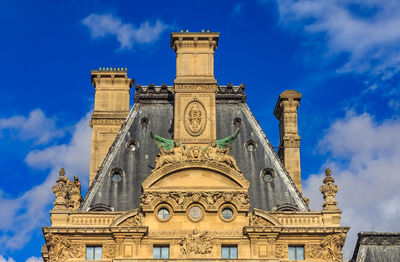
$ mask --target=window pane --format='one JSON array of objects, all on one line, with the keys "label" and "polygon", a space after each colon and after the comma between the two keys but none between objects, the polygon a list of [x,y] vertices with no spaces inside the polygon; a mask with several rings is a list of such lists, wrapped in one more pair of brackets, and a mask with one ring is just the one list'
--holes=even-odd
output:
[{"label": "window pane", "polygon": [[168,259],[169,257],[169,247],[161,247],[161,258],[164,259]]},{"label": "window pane", "polygon": [[223,246],[221,250],[221,258],[225,259],[229,259],[229,247],[225,247]]},{"label": "window pane", "polygon": [[86,260],[94,260],[94,247],[86,247]]},{"label": "window pane", "polygon": [[95,247],[94,250],[94,260],[101,260],[102,258],[102,247]]},{"label": "window pane", "polygon": [[296,247],[296,259],[299,260],[304,260],[304,247]]},{"label": "window pane", "polygon": [[237,258],[237,247],[232,246],[231,248],[230,246],[230,258],[235,259]]},{"label": "window pane", "polygon": [[162,258],[160,256],[161,253],[160,248],[160,247],[154,246],[153,249],[153,258],[158,259]]},{"label": "window pane", "polygon": [[289,245],[289,260],[296,260],[296,251],[295,247],[290,247]]}]

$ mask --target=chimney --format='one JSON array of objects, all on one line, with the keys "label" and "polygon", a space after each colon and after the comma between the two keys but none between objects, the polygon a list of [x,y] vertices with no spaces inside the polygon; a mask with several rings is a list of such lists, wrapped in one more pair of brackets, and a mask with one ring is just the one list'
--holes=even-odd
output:
[{"label": "chimney", "polygon": [[171,48],[176,52],[176,74],[175,83],[186,83],[190,82],[201,83],[207,82],[216,83],[214,76],[214,52],[218,46],[219,33],[215,32],[183,32],[183,29],[181,32],[171,33]]},{"label": "chimney", "polygon": [[274,112],[274,114],[279,121],[280,142],[278,154],[286,169],[300,192],[302,191],[301,184],[300,152],[300,137],[298,133],[297,115],[297,111],[302,95],[298,92],[294,90],[285,90],[279,97]]},{"label": "chimney", "polygon": [[95,176],[117,135],[129,112],[129,103],[130,89],[135,81],[127,78],[127,69],[119,68],[101,68],[98,70],[91,70],[91,82],[95,89],[95,107],[89,125],[92,129],[91,159],[90,164],[90,169],[89,184],[90,186]]},{"label": "chimney", "polygon": [[[200,32],[176,32],[171,34],[171,48],[176,52],[176,76],[173,89],[175,102],[174,105],[174,141],[188,145],[205,146],[212,142],[216,142],[216,93],[218,89],[216,80],[214,76],[214,53],[218,45],[219,33],[206,31]],[[195,116],[195,121],[190,121],[190,116]]]}]

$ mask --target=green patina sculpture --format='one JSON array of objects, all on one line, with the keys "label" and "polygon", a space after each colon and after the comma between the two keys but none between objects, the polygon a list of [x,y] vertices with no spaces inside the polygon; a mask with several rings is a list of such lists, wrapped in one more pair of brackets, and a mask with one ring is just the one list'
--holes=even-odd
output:
[{"label": "green patina sculpture", "polygon": [[[174,140],[168,139],[157,135],[151,131],[150,132],[151,138],[152,138],[159,148],[164,150],[167,151],[171,151],[174,146]],[[237,129],[231,136],[218,140],[217,141],[217,147],[222,150],[224,150],[230,147],[232,143],[238,135],[239,133],[239,129]]]},{"label": "green patina sculpture", "polygon": [[151,131],[150,132],[151,138],[152,138],[159,148],[164,150],[167,151],[171,151],[174,146],[174,141],[170,139],[164,138],[160,136],[157,135]]},{"label": "green patina sculpture", "polygon": [[222,150],[224,150],[230,147],[235,138],[237,137],[239,133],[239,129],[237,129],[231,136],[218,140],[217,141],[217,147]]}]

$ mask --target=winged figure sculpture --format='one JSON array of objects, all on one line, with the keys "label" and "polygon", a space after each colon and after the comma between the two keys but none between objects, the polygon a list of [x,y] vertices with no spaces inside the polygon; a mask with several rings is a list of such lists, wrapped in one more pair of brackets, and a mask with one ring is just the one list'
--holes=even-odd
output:
[{"label": "winged figure sculpture", "polygon": [[170,139],[164,138],[160,136],[157,135],[151,131],[150,132],[151,138],[152,138],[155,143],[156,143],[159,148],[165,150],[165,151],[169,151],[173,149],[174,145],[174,141]]},{"label": "winged figure sculpture", "polygon": [[218,140],[217,141],[217,147],[222,150],[224,150],[230,147],[232,143],[238,135],[239,133],[239,129],[237,129],[231,136]]}]

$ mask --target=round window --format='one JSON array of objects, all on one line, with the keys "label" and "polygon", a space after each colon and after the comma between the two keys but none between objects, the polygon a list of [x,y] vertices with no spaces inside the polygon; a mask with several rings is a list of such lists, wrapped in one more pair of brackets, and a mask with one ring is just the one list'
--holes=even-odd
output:
[{"label": "round window", "polygon": [[271,168],[265,168],[261,171],[261,175],[260,173],[262,179],[267,183],[271,183],[274,179],[275,177],[275,173],[273,169]]},{"label": "round window", "polygon": [[192,219],[194,220],[198,220],[202,218],[202,209],[198,206],[192,206],[194,207],[190,208],[189,214]]},{"label": "round window", "polygon": [[250,152],[254,151],[256,149],[257,145],[255,141],[251,139],[249,140],[245,143],[245,148]]},{"label": "round window", "polygon": [[112,179],[114,182],[118,182],[120,181],[122,177],[121,178],[121,173],[119,171],[115,171],[113,174]]},{"label": "round window", "polygon": [[131,140],[127,143],[127,147],[129,151],[134,152],[136,149],[137,151],[138,146],[139,146],[137,142],[133,140]]},{"label": "round window", "polygon": [[169,210],[166,208],[160,208],[157,213],[158,218],[161,220],[165,220],[169,218],[170,214]]},{"label": "round window", "polygon": [[233,218],[234,213],[232,209],[228,207],[226,209],[225,207],[222,211],[222,213],[221,213],[223,218],[227,220],[229,220]]}]

